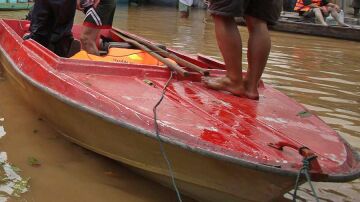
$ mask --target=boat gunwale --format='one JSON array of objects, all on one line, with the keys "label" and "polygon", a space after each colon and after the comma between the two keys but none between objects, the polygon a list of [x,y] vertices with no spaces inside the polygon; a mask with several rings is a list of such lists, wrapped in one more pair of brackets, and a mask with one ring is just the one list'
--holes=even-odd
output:
[{"label": "boat gunwale", "polygon": [[[82,111],[99,117],[106,121],[111,123],[131,130],[144,135],[148,137],[156,139],[157,135],[154,133],[144,129],[125,122],[119,120],[114,117],[101,112],[91,107],[85,106],[75,100],[69,98],[46,86],[35,80],[31,77],[26,74],[17,66],[9,55],[5,51],[0,44],[0,57],[4,57],[14,70],[33,86],[52,96],[62,102],[66,104]],[[197,147],[192,147],[180,141],[168,137],[160,134],[161,138],[164,143],[168,143],[177,146],[188,151],[194,152],[208,157],[214,158],[218,160],[231,162],[243,167],[263,172],[269,172],[283,176],[296,177],[299,172],[279,168],[272,166],[258,163],[227,155],[225,155],[208,151],[208,150]],[[355,169],[350,173],[344,173],[337,175],[332,175],[326,174],[326,177],[314,181],[329,182],[344,182],[356,179],[360,177],[360,167],[358,166],[357,170]],[[360,161],[360,155],[353,149],[351,145],[347,142],[339,135],[338,135],[341,139],[341,140],[353,155],[355,161]],[[64,60],[61,58],[62,60],[56,62],[60,63]]]}]

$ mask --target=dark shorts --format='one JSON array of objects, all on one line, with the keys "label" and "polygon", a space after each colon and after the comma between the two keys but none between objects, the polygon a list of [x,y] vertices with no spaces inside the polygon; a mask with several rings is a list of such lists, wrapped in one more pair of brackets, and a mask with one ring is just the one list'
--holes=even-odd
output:
[{"label": "dark shorts", "polygon": [[112,27],[113,19],[116,7],[116,5],[115,0],[101,0],[97,7],[95,8],[91,8],[86,11],[86,17],[85,15],[84,25],[90,27],[101,29],[107,29]]},{"label": "dark shorts", "polygon": [[269,24],[275,24],[279,18],[282,9],[283,1],[281,0],[210,0],[209,12],[213,15],[227,16],[232,17],[238,17],[251,16],[265,21]]}]

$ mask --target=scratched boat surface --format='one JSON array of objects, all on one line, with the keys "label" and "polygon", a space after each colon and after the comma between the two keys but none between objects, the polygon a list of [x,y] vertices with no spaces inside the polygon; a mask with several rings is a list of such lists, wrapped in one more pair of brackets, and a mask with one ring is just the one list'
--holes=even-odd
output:
[{"label": "scratched boat surface", "polygon": [[[160,133],[173,168],[176,180],[182,193],[203,201],[266,201],[275,199],[293,187],[296,175],[302,166],[303,157],[316,156],[312,163],[311,173],[313,180],[339,182],[348,181],[358,178],[360,168],[359,157],[339,135],[315,115],[310,113],[301,105],[280,92],[264,84],[260,86],[260,101],[254,101],[207,89],[201,82],[201,75],[188,69],[190,76],[186,78],[176,74],[171,80],[164,99],[158,109],[158,121],[160,128]],[[141,173],[170,187],[168,169],[160,152],[154,129],[153,108],[161,96],[163,87],[170,77],[170,71],[163,66],[79,60],[60,58],[32,40],[25,41],[21,38],[27,31],[27,21],[7,20],[0,20],[0,40],[1,60],[6,75],[29,103],[63,135],[77,144],[130,166]],[[192,56],[173,50],[169,51],[186,60],[208,69],[212,76],[224,76],[224,64],[202,55]],[[113,30],[109,35],[115,42],[120,40],[117,36],[118,30]],[[74,34],[77,38],[81,30],[79,26],[74,26]]]}]

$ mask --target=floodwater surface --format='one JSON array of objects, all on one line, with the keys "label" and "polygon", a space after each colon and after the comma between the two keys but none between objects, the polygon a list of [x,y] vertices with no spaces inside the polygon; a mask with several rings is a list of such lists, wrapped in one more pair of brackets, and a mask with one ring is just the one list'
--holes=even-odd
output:
[{"label": "floodwater surface", "polygon": [[[56,202],[67,201],[176,201],[174,192],[133,173],[122,165],[113,161],[83,149],[67,141],[38,117],[12,88],[5,78],[0,80],[0,201],[52,201]],[[301,103],[321,118],[342,136],[358,151],[360,150],[360,43],[356,42],[308,36],[272,32],[272,48],[269,60],[263,77],[264,81]],[[177,49],[194,54],[200,53],[209,55],[217,59],[221,59],[214,35],[214,26],[211,19],[204,10],[197,10],[193,9],[189,19],[181,19],[174,8],[152,7],[134,7],[120,6],[115,13],[114,26]],[[324,201],[357,201],[360,197],[360,180],[347,183],[314,183],[319,197]],[[302,201],[313,200],[309,185],[304,185],[300,187],[299,195]],[[0,17],[22,19],[27,12],[6,12],[0,11]],[[246,28],[240,27],[244,43],[244,54],[246,51],[246,43],[248,36]],[[84,15],[78,12],[75,22],[80,23]],[[247,65],[246,57],[244,57],[245,70]],[[186,197],[184,201],[194,201]],[[286,194],[285,198],[290,198],[290,194]]]}]

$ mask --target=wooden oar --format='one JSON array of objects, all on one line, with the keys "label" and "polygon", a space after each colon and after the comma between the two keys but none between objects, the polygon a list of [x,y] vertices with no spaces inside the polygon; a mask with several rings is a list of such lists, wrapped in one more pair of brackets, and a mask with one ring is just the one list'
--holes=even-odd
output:
[{"label": "wooden oar", "polygon": [[135,46],[136,47],[148,53],[163,63],[172,70],[175,71],[181,75],[185,77],[189,76],[189,72],[182,68],[178,65],[173,63],[162,56],[158,54],[144,45],[143,45],[136,41],[132,39],[130,39],[125,36],[115,32],[112,33],[119,37],[124,41]]},{"label": "wooden oar", "polygon": [[146,46],[152,50],[155,51],[164,57],[170,58],[179,64],[183,66],[198,72],[205,76],[209,76],[210,74],[211,73],[207,70],[194,64],[187,61],[170,52],[160,48],[157,46],[147,41],[142,39],[135,36],[133,36],[116,29],[116,31],[118,34],[119,35],[125,36],[138,42]]}]

